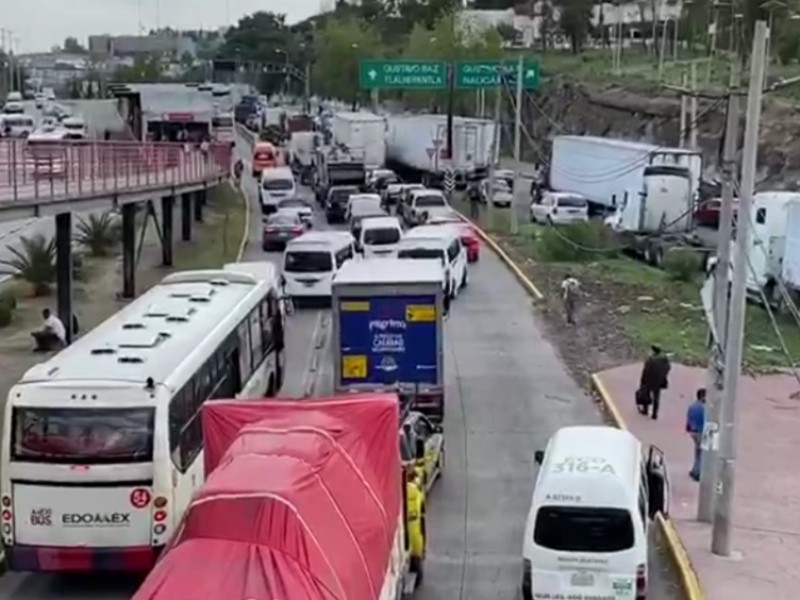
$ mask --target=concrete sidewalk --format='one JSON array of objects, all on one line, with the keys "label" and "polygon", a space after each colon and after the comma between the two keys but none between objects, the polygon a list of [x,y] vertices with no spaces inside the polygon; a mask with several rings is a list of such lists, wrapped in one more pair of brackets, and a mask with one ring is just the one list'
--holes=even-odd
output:
[{"label": "concrete sidewalk", "polygon": [[711,526],[696,522],[697,498],[699,485],[689,478],[694,449],[685,428],[685,413],[697,389],[706,385],[706,370],[673,365],[668,389],[663,394],[658,421],[638,414],[633,399],[641,371],[641,363],[614,368],[596,375],[603,388],[600,392],[608,395],[616,405],[628,428],[644,443],[655,444],[666,452],[672,489],[671,518],[682,540],[708,600],[786,600],[800,598],[800,462],[796,459],[800,451],[800,386],[790,375],[773,375],[756,378],[742,377],[739,386],[739,426],[736,486],[733,511],[734,524],[733,541],[735,557],[721,558],[710,554]]}]

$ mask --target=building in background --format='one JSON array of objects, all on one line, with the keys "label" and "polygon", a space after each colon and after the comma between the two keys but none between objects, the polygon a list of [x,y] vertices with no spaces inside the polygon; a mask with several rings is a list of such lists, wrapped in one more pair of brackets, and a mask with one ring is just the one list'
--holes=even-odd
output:
[{"label": "building in background", "polygon": [[144,36],[126,36],[94,35],[88,37],[88,49],[91,56],[96,59],[119,58],[142,58],[159,57],[167,55],[179,57],[187,53],[192,56],[196,56],[197,50],[194,40],[188,36],[181,35],[176,32],[175,36],[162,33]]}]

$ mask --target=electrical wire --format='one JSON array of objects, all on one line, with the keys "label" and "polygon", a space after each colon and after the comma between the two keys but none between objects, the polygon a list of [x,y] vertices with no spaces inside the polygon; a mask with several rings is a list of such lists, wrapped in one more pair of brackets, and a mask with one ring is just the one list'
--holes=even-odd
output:
[{"label": "electrical wire", "polygon": [[[633,160],[627,164],[622,164],[604,171],[604,175],[600,177],[587,177],[586,173],[573,173],[568,169],[560,167],[555,168],[533,138],[527,128],[521,125],[521,129],[532,148],[539,158],[540,162],[544,163],[552,172],[554,171],[581,183],[603,183],[612,181],[637,170],[649,163],[649,154]],[[720,98],[710,105],[695,118],[692,122],[688,124],[682,135],[697,125],[707,115],[721,104],[724,99]],[[509,98],[512,108],[516,111],[516,101],[508,85],[504,85],[503,88]],[[671,149],[666,146],[658,146],[655,151]],[[536,107],[542,112],[541,107]]]}]

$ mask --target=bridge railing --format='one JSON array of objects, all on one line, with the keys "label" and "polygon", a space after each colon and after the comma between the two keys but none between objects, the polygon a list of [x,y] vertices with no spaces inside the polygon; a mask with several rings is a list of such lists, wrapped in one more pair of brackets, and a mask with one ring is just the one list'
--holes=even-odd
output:
[{"label": "bridge railing", "polygon": [[77,198],[143,189],[176,186],[213,180],[230,172],[233,147],[228,144],[211,143],[206,151],[195,144],[144,142],[78,140],[33,141],[0,139],[0,202]]}]

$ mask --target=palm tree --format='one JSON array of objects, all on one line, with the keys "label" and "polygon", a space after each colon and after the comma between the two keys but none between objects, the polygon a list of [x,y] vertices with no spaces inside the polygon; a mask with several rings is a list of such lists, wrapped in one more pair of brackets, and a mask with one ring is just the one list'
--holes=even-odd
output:
[{"label": "palm tree", "polygon": [[75,240],[87,249],[92,256],[99,257],[108,256],[109,252],[119,241],[119,222],[109,213],[104,213],[100,215],[90,214],[87,220],[79,219]]},{"label": "palm tree", "polygon": [[13,257],[6,259],[1,259],[0,263],[9,266],[14,272],[16,277],[30,283],[33,287],[34,296],[48,295],[56,278],[56,270],[55,265],[56,249],[54,237],[49,239],[42,235],[37,235],[31,238],[24,236],[20,238],[20,243],[18,247],[8,246],[8,250]]}]

